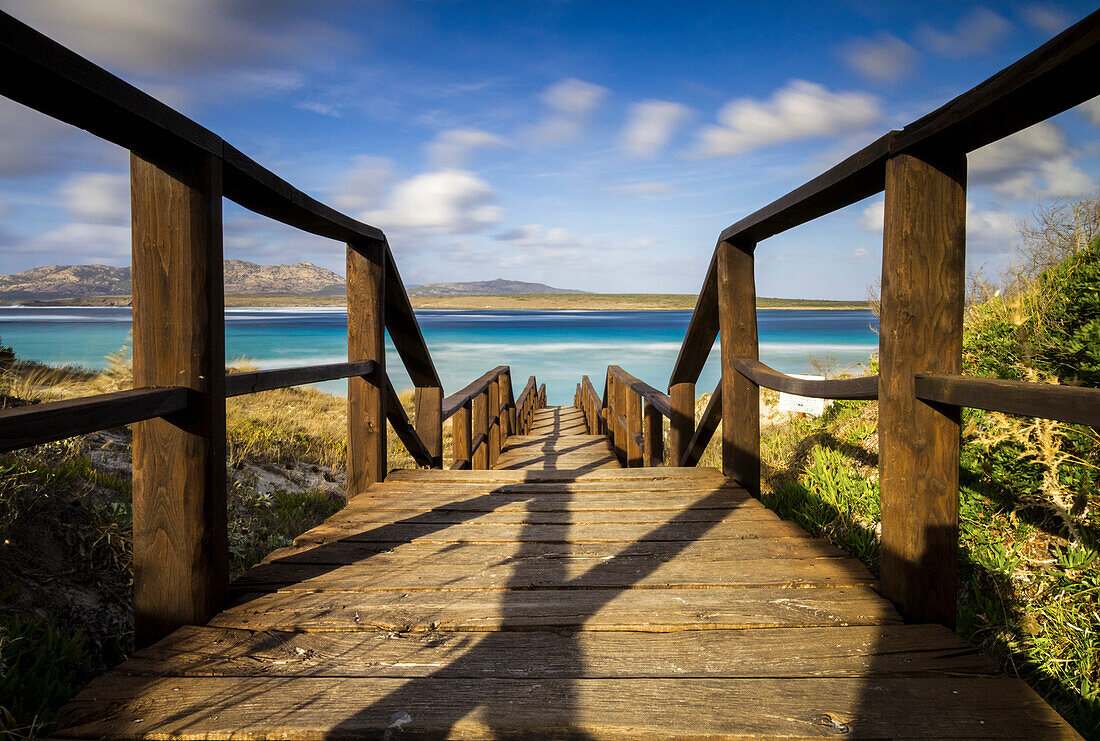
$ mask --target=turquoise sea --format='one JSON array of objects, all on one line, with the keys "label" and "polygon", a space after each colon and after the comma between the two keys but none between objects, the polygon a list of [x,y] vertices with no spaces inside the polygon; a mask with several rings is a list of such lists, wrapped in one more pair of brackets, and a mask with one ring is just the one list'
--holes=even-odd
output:
[{"label": "turquoise sea", "polygon": [[[546,385],[550,403],[570,403],[581,374],[588,374],[600,391],[607,363],[617,364],[653,386],[664,390],[690,318],[690,311],[569,311],[423,310],[416,313],[447,393],[454,392],[495,365],[510,364],[517,395],[530,374]],[[131,314],[128,308],[98,307],[0,307],[0,343],[14,347],[17,357],[53,364],[76,364],[97,370],[106,366],[106,356],[129,344]],[[244,357],[261,369],[346,361],[346,316],[342,308],[311,308],[238,308],[226,312],[226,360]],[[869,311],[761,310],[758,314],[761,361],[787,373],[808,373],[812,356],[842,367],[863,362],[877,349],[877,320]],[[699,392],[711,390],[719,376],[717,344],[698,384]],[[391,344],[387,355],[395,388],[402,389],[411,385]],[[319,385],[331,393],[344,393],[345,381]]]}]

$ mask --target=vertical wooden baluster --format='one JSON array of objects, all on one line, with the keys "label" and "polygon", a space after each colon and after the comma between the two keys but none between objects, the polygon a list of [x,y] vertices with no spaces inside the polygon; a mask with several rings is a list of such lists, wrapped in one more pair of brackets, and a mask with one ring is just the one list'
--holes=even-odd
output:
[{"label": "vertical wooden baluster", "polygon": [[348,351],[349,361],[373,360],[377,364],[371,376],[349,378],[348,397],[347,494],[350,498],[366,490],[371,484],[385,479],[387,461],[385,396],[384,303],[385,242],[365,241],[361,243],[349,243],[347,250],[347,273]]},{"label": "vertical wooden baluster", "polygon": [[472,399],[472,442],[474,446],[472,450],[471,467],[476,470],[487,470],[489,466],[488,444],[488,397],[486,392],[482,391]]},{"label": "vertical wooden baluster", "polygon": [[643,426],[642,421],[642,400],[639,394],[624,384],[625,396],[625,406],[628,423],[627,437],[628,455],[628,467],[640,467],[644,466],[643,455],[643,447],[638,443],[638,438],[642,433]]},{"label": "vertical wooden baluster", "polygon": [[671,385],[669,390],[671,413],[669,428],[669,466],[680,466],[683,458],[687,453],[693,435],[695,431],[695,383],[680,383]]},{"label": "vertical wooden baluster", "polygon": [[759,428],[759,386],[737,373],[732,364],[734,357],[758,358],[758,343],[753,249],[755,245],[737,245],[722,241],[717,247],[718,287],[722,380],[722,448],[723,472],[740,483],[753,497],[760,497]]},{"label": "vertical wooden baluster", "polygon": [[953,628],[956,614],[960,416],[958,407],[937,407],[914,398],[914,374],[918,372],[960,373],[964,293],[966,185],[966,158],[960,154],[930,159],[904,154],[891,158],[887,164],[881,298],[879,420],[882,541],[880,556],[883,590],[907,621],[940,623]]},{"label": "vertical wooden baluster", "polygon": [[496,464],[501,449],[500,404],[499,376],[488,384],[487,395],[488,433],[489,437],[488,454],[488,468],[493,468]]},{"label": "vertical wooden baluster", "polygon": [[646,400],[644,404],[645,449],[643,465],[648,467],[664,465],[664,442],[663,417],[657,408]]},{"label": "vertical wooden baluster", "polygon": [[471,441],[472,434],[471,403],[467,402],[454,413],[452,427],[453,467],[468,469],[472,468]]},{"label": "vertical wooden baluster", "polygon": [[442,468],[443,444],[442,421],[442,409],[443,389],[439,387],[417,387],[415,393],[415,427],[417,434],[424,443],[431,457],[431,468]]},{"label": "vertical wooden baluster", "polygon": [[606,415],[612,447],[620,464],[625,465],[625,457],[623,447],[623,441],[620,429],[618,412],[620,407],[619,402],[618,384],[615,377],[609,369],[606,381],[607,395]]},{"label": "vertical wooden baluster", "polygon": [[179,162],[153,164],[131,154],[134,386],[185,386],[193,391],[188,409],[169,418],[139,422],[133,426],[133,507],[135,638],[138,647],[150,644],[183,624],[204,624],[225,602],[228,584],[228,560],[225,452],[224,305],[222,249],[221,160],[205,154],[181,157]]},{"label": "vertical wooden baluster", "polygon": [[510,417],[513,404],[514,403],[511,394],[511,386],[510,371],[505,371],[500,378],[500,393],[501,405],[505,407],[501,414],[501,434],[500,438],[502,448],[505,444],[508,437],[514,433]]}]

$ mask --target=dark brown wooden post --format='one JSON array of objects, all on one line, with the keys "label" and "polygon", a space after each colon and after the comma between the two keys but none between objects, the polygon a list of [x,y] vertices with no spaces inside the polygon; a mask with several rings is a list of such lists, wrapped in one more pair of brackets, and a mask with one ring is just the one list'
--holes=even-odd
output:
[{"label": "dark brown wooden post", "polygon": [[620,387],[616,377],[609,371],[607,381],[607,419],[609,430],[609,434],[615,454],[622,465],[626,465],[625,444],[619,415],[622,410]]},{"label": "dark brown wooden post", "polygon": [[187,410],[167,418],[135,423],[133,430],[133,522],[135,629],[137,646],[149,645],[183,624],[204,624],[225,602],[228,584],[228,563],[225,436],[224,298],[222,253],[221,160],[207,155],[195,155],[174,163],[153,164],[131,154],[134,386],[184,386],[194,391]]},{"label": "dark brown wooden post", "polygon": [[384,288],[385,246],[383,242],[365,241],[361,243],[349,243],[347,250],[347,273],[348,351],[349,361],[374,360],[376,369],[370,376],[349,378],[348,398],[347,495],[349,499],[365,490],[373,483],[384,480],[387,468],[385,392],[386,377],[384,345]]},{"label": "dark brown wooden post", "polygon": [[643,465],[648,467],[664,465],[664,446],[663,417],[656,406],[645,400],[644,405],[645,448]]},{"label": "dark brown wooden post", "polygon": [[962,154],[929,159],[902,153],[887,162],[881,297],[879,419],[882,540],[880,557],[883,589],[905,619],[914,622],[935,622],[954,627],[956,614],[960,416],[958,407],[939,407],[916,400],[914,393],[915,372],[960,373],[964,292],[966,188],[966,159]]},{"label": "dark brown wooden post", "polygon": [[681,461],[688,451],[692,437],[695,431],[695,383],[680,383],[671,385],[669,390],[671,413],[669,428],[669,466],[681,466]]},{"label": "dark brown wooden post", "polygon": [[753,245],[736,245],[723,241],[717,245],[718,289],[722,379],[722,450],[723,472],[740,483],[752,496],[759,497],[760,489],[759,432],[759,386],[738,373],[733,366],[733,358],[740,357],[758,359],[758,345]]},{"label": "dark brown wooden post", "polygon": [[643,428],[642,419],[642,400],[640,395],[629,387],[623,384],[625,399],[624,410],[628,420],[627,435],[627,455],[628,459],[627,466],[632,468],[644,466],[643,453],[643,446],[638,442],[638,438],[642,433]]},{"label": "dark brown wooden post", "polygon": [[453,468],[472,469],[471,440],[472,433],[471,418],[471,403],[467,402],[454,413],[452,421]]},{"label": "dark brown wooden post", "polygon": [[507,442],[507,438],[514,433],[511,418],[512,407],[514,402],[512,398],[510,372],[506,370],[499,378],[499,393],[501,404],[504,408],[501,414],[501,428],[500,441],[502,446]]},{"label": "dark brown wooden post", "polygon": [[443,443],[442,424],[442,409],[443,389],[439,387],[417,387],[415,394],[415,427],[417,434],[424,443],[432,459],[431,468],[442,468]]},{"label": "dark brown wooden post", "polygon": [[488,449],[488,400],[486,391],[482,391],[473,398],[471,403],[472,411],[472,448],[471,467],[476,470],[487,470],[489,462]]},{"label": "dark brown wooden post", "polygon": [[488,384],[487,393],[488,436],[489,440],[488,451],[488,465],[490,469],[494,467],[499,456],[501,445],[500,400],[499,376]]}]

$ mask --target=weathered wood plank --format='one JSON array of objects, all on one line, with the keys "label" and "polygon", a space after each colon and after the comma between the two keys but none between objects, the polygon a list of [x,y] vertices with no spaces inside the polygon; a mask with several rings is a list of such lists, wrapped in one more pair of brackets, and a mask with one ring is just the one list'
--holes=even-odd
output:
[{"label": "weathered wood plank", "polygon": [[[423,678],[410,683],[404,678],[300,678],[291,683],[279,678],[157,678],[116,676],[82,693],[71,705],[61,737],[145,738],[155,733],[157,737],[222,739],[227,738],[394,738],[393,728],[422,737],[476,739],[552,737],[617,739],[834,738],[839,734],[878,738],[1079,738],[1066,723],[1020,680],[996,677],[832,679],[548,679],[544,680]],[[116,719],[103,718],[103,707],[115,708]]]},{"label": "weathered wood plank", "polygon": [[755,243],[743,241],[734,242],[722,241],[717,248],[719,313],[721,354],[722,452],[723,473],[741,483],[752,496],[760,495],[760,418],[759,387],[750,379],[737,372],[734,363],[737,358],[757,359],[759,353],[754,266]]},{"label": "weathered wood plank", "polygon": [[918,373],[915,379],[915,397],[926,401],[982,409],[1023,416],[1029,416],[1100,427],[1100,389],[944,374]]},{"label": "weathered wood plank", "polygon": [[233,397],[257,392],[331,380],[342,379],[357,375],[370,375],[374,369],[373,361],[338,363],[228,374],[226,378],[226,397]]},{"label": "weathered wood plank", "polygon": [[430,481],[435,483],[490,482],[522,482],[599,481],[655,481],[669,479],[689,479],[709,482],[726,480],[717,469],[690,467],[665,467],[649,469],[611,469],[591,472],[549,471],[449,471],[441,472],[410,469],[394,471],[387,477],[387,481]]},{"label": "weathered wood plank", "polygon": [[659,677],[789,678],[834,677],[996,676],[1000,673],[995,663],[947,629],[937,625],[886,625],[821,628],[686,631],[661,633],[578,631],[574,632],[426,633],[361,632],[347,633],[279,633],[187,626],[131,657],[116,671],[129,676],[417,677],[545,679]]},{"label": "weathered wood plank", "polygon": [[369,376],[352,376],[348,381],[347,496],[354,496],[385,477],[387,456],[385,387],[387,380],[385,357],[384,297],[385,275],[385,244],[381,242],[354,242],[347,245],[347,274],[348,352],[349,362],[372,361],[375,367]]},{"label": "weathered wood plank", "polygon": [[815,398],[867,400],[877,399],[878,391],[878,376],[870,376],[854,378],[820,380],[804,379],[783,374],[752,358],[739,358],[733,358],[732,366],[740,374],[760,386],[786,393]]},{"label": "weathered wood plank", "polygon": [[541,628],[657,632],[687,630],[889,624],[901,622],[892,606],[869,587],[831,589],[784,589],[762,588],[722,589],[552,589],[499,592],[461,591],[448,592],[428,591],[360,593],[272,593],[246,597],[211,620],[211,627],[293,631],[357,631],[368,630],[424,631],[432,630],[487,631]]}]

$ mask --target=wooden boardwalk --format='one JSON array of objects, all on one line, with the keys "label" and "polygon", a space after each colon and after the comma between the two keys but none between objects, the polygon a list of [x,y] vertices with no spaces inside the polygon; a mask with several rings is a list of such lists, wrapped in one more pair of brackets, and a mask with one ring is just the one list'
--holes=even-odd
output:
[{"label": "wooden boardwalk", "polygon": [[59,738],[319,739],[324,738],[690,738],[765,737],[1022,738],[1077,737],[1025,683],[998,675],[992,663],[944,627],[903,624],[862,564],[779,518],[713,469],[679,468],[620,469],[606,437],[586,435],[576,409],[540,409],[528,435],[509,437],[493,471],[401,471],[352,500],[345,509],[236,581],[237,602],[203,627],[183,627],[92,684],[68,708]]}]

